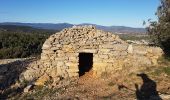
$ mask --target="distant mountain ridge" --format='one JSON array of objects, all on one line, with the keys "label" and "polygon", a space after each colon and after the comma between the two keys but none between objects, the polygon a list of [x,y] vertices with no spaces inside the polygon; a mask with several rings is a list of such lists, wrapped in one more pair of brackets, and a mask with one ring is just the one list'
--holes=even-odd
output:
[{"label": "distant mountain ridge", "polygon": [[[35,28],[44,29],[57,30],[61,30],[65,28],[68,28],[74,26],[74,24],[64,23],[59,23],[55,24],[51,23],[27,23],[11,22],[7,22],[3,23],[0,23],[0,25],[14,25],[23,26],[27,26]],[[108,31],[120,34],[121,33],[146,33],[146,32],[145,28],[135,28],[123,26],[104,26],[95,24],[85,23],[83,24],[76,24],[79,25],[92,25],[96,26],[96,28],[106,31]]]},{"label": "distant mountain ridge", "polygon": [[58,30],[43,29],[31,27],[32,26],[28,26],[14,25],[1,25],[0,23],[0,32],[12,32],[16,33],[14,32],[27,33],[51,33],[58,32]]},{"label": "distant mountain ridge", "polygon": [[26,23],[12,22],[6,22],[4,23],[0,23],[0,25],[12,25],[23,26],[27,26],[35,28],[44,29],[57,30],[61,30],[65,28],[72,27],[73,25],[74,24],[62,23],[55,24],[49,23]]}]

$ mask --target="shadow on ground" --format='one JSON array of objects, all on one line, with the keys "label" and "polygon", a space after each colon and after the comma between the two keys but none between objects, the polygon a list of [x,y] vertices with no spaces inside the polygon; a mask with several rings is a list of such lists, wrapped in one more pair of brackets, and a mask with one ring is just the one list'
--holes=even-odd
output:
[{"label": "shadow on ground", "polygon": [[15,94],[23,91],[23,88],[19,86],[17,87],[13,87],[15,83],[16,84],[19,80],[19,77],[21,73],[25,71],[27,66],[29,66],[27,65],[33,61],[33,60],[28,59],[26,60],[21,60],[23,61],[18,60],[10,63],[0,65],[0,99],[4,99],[3,100],[8,98],[11,95],[15,95]]},{"label": "shadow on ground", "polygon": [[151,79],[144,73],[140,74],[137,74],[137,75],[139,78],[140,76],[143,81],[143,83],[139,89],[139,86],[136,84],[135,83],[136,93],[137,100],[162,100],[159,95],[157,89],[157,87],[156,82]]}]

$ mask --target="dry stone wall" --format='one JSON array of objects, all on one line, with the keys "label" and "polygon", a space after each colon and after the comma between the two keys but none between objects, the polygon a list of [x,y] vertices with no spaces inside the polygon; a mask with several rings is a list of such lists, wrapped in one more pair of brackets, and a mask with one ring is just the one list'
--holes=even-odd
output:
[{"label": "dry stone wall", "polygon": [[120,36],[115,35],[112,33],[99,30],[92,26],[73,26],[75,27],[65,29],[58,33],[52,35],[47,39],[43,45],[42,50],[41,59],[31,64],[29,69],[25,72],[23,73],[23,77],[28,80],[39,77],[46,73],[47,74],[55,80],[58,80],[59,77],[66,78],[75,77],[79,76],[79,53],[92,53],[93,55],[93,61],[92,70],[94,74],[95,75],[99,76],[104,72],[113,73],[117,71],[117,70],[121,70],[125,67],[130,67],[134,66],[139,67],[145,66],[156,65],[157,64],[157,60],[163,53],[161,49],[157,47],[140,46],[132,45],[129,44],[123,41],[118,37]]}]

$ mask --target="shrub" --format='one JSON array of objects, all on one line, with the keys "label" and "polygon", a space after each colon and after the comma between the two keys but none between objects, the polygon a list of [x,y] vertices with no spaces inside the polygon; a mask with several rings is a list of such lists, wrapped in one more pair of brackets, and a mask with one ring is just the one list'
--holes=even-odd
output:
[{"label": "shrub", "polygon": [[149,34],[152,39],[152,42],[156,43],[154,44],[161,47],[162,47],[162,48],[167,56],[170,56],[170,49],[169,51],[170,45],[170,0],[161,0],[161,4],[158,8],[157,13],[158,19],[158,23],[157,21],[151,22],[150,21],[150,25],[147,29]]},{"label": "shrub", "polygon": [[[26,31],[25,26],[23,29],[22,27],[18,29],[15,25],[15,29],[14,27],[12,31],[9,30],[8,26],[6,30],[7,31],[0,31],[0,59],[11,58],[23,58],[33,56],[39,55],[41,52],[41,48],[46,39],[48,38],[50,34],[55,33],[52,31],[46,31],[38,29],[36,29],[28,28]],[[10,28],[12,27],[11,25]]]}]

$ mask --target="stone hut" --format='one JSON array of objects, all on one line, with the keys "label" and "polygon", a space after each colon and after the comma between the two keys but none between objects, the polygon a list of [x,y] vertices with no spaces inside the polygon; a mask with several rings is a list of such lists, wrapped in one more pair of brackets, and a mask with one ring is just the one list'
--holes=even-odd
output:
[{"label": "stone hut", "polygon": [[72,26],[74,27],[65,29],[58,33],[52,35],[47,39],[43,45],[42,49],[41,58],[40,60],[36,62],[36,67],[34,63],[32,68],[31,66],[24,74],[25,79],[29,79],[33,77],[38,77],[44,74],[45,73],[52,77],[53,78],[61,77],[65,78],[72,77],[76,77],[84,75],[87,72],[92,71],[93,74],[98,76],[103,75],[101,74],[105,72],[109,73],[113,73],[119,70],[121,70],[125,67],[131,67],[136,66],[136,67],[152,65],[156,65],[157,63],[157,59],[162,55],[162,51],[160,48],[154,47],[143,46],[131,45],[123,41],[116,35],[110,32],[105,32],[101,30],[99,30],[92,26]]}]

